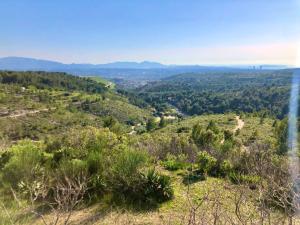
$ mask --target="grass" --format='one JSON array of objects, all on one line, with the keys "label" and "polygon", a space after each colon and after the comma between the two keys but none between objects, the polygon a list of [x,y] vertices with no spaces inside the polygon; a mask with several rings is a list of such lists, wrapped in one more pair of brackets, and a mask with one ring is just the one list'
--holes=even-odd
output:
[{"label": "grass", "polygon": [[[234,192],[232,191],[235,187],[226,180],[217,178],[208,177],[206,180],[197,182],[189,186],[182,184],[182,176],[175,172],[163,171],[167,174],[171,176],[174,190],[174,198],[168,202],[162,203],[158,209],[144,212],[145,211],[134,211],[118,207],[113,207],[106,201],[75,210],[71,219],[71,224],[153,224],[185,224],[183,221],[187,222],[187,220],[191,206],[201,202],[204,197],[209,196],[211,198],[216,197],[220,200],[224,210],[231,215],[234,215]],[[28,216],[16,224],[41,224],[41,220]],[[213,205],[207,201],[199,208],[199,212],[209,212],[213,210]],[[251,201],[242,209],[247,210],[253,209],[254,201]],[[45,217],[48,222],[54,215],[50,214]],[[248,189],[244,191],[248,191],[254,198],[255,192]]]},{"label": "grass", "polygon": [[111,89],[114,89],[115,87],[115,83],[114,83],[103,78],[98,76],[94,76],[92,77],[88,77],[91,79],[99,83],[103,84]]},{"label": "grass", "polygon": [[156,131],[155,132],[155,133],[160,134],[160,133],[167,134],[171,134],[177,133],[180,128],[189,128],[185,131],[182,132],[184,133],[191,133],[192,128],[195,124],[199,123],[201,125],[205,128],[209,123],[211,120],[215,122],[218,127],[222,130],[229,129],[229,130],[233,130],[236,125],[235,114],[216,114],[212,115],[204,115],[198,116],[188,117],[182,121],[174,122],[163,128]]},{"label": "grass", "polygon": [[[257,192],[246,187],[235,185],[226,179],[208,177],[204,180],[200,180],[188,185],[184,184],[183,179],[184,170],[168,171],[160,167],[159,171],[171,177],[174,191],[174,199],[160,204],[158,208],[150,211],[140,212],[130,210],[110,205],[109,200],[75,210],[71,220],[73,224],[171,224],[185,224],[191,205],[200,203],[203,198],[207,196],[211,198],[218,197],[222,206],[223,210],[237,220],[235,216],[235,195],[236,191],[242,191],[249,196],[250,201],[243,203],[242,210],[252,217],[257,218],[257,210],[255,210],[255,201]],[[187,127],[191,128],[194,124],[199,123],[205,127],[212,119],[222,129],[233,129],[236,125],[235,114],[227,114],[223,115],[205,115],[186,118],[185,120],[173,123],[164,128],[154,131],[158,135],[176,133],[179,127]],[[246,116],[241,119],[246,123],[238,136],[244,143],[249,139],[254,131],[257,130],[258,138],[265,141],[274,141],[273,128],[272,129],[273,119],[265,119],[262,124],[259,117]],[[31,217],[27,215],[18,224],[41,224],[41,220]],[[55,111],[53,117],[58,118],[65,121],[68,116],[71,119],[75,114],[68,112],[59,112]],[[206,202],[199,208],[199,212],[212,212],[213,206],[211,202]],[[1,210],[0,215],[1,221],[9,222],[5,210]],[[8,207],[9,213],[16,213],[19,209],[12,205]],[[278,212],[273,212],[272,216],[279,216]],[[120,102],[119,108],[124,104],[121,100],[116,100]],[[48,221],[53,215],[46,215]]]},{"label": "grass", "polygon": [[109,115],[113,116],[122,122],[125,122],[129,120],[134,120],[139,122],[146,121],[147,118],[151,116],[151,113],[146,110],[130,104],[127,102],[122,101],[118,100],[108,99],[104,101],[103,101],[101,105],[102,109],[102,115]]},{"label": "grass", "polygon": [[[156,135],[169,135],[177,133],[181,129],[183,130],[181,135],[185,135],[190,134],[194,125],[198,123],[205,128],[211,120],[215,122],[217,126],[222,130],[233,130],[237,124],[236,118],[236,114],[228,113],[230,114],[221,114],[205,115],[189,117],[181,121],[175,122],[161,129],[159,129],[153,132]],[[236,138],[240,139],[243,143],[247,145],[248,141],[253,134],[257,131],[257,139],[263,142],[273,144],[277,141],[274,132],[274,128],[273,126],[274,120],[270,118],[265,118],[261,123],[261,118],[256,116],[250,116],[248,115],[241,118],[244,122],[244,126],[239,132]]]},{"label": "grass", "polygon": [[276,138],[274,135],[274,128],[272,127],[274,120],[269,118],[265,118],[262,124],[259,117],[250,116],[246,116],[242,118],[245,122],[244,127],[240,132],[239,136],[245,144],[247,141],[256,130],[258,135],[258,140],[269,143],[275,143]]}]

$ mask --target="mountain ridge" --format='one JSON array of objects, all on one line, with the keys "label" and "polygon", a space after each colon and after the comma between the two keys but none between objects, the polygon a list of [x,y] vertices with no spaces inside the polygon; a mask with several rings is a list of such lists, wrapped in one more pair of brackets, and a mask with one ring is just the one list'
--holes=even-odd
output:
[{"label": "mountain ridge", "polygon": [[10,69],[17,70],[30,69],[30,68],[34,69],[38,69],[44,67],[48,69],[74,68],[87,69],[101,68],[105,69],[107,68],[122,69],[146,69],[161,68],[165,68],[169,66],[157,62],[145,61],[140,62],[120,61],[109,63],[100,64],[80,63],[71,63],[69,64],[56,61],[40,59],[33,58],[21,57],[11,56],[13,57],[4,57],[0,58],[0,69]]},{"label": "mountain ridge", "polygon": [[281,69],[287,67],[283,65],[274,65],[252,66],[248,65],[232,66],[216,65],[212,66],[206,65],[165,65],[157,62],[145,61],[140,62],[120,61],[105,64],[73,63],[69,64],[48,60],[14,56],[12,57],[6,57],[0,58],[0,70],[23,71],[35,71],[58,72],[64,72],[75,75],[84,76],[101,76],[107,79],[120,79],[136,81],[137,80],[158,80],[170,76],[178,74],[189,73],[223,72],[231,72],[252,71]]},{"label": "mountain ridge", "polygon": [[128,61],[119,61],[108,63],[99,64],[85,63],[63,63],[58,61],[25,57],[10,56],[8,57],[0,57],[0,69],[4,70],[5,69],[9,70],[12,69],[21,70],[29,68],[34,68],[32,69],[41,68],[57,69],[64,68],[69,69],[73,68],[86,69],[107,69],[111,68],[116,69],[154,69],[191,68],[232,68],[251,69],[255,68],[258,69],[261,67],[265,69],[272,68],[283,69],[289,67],[285,65],[271,65],[266,64],[258,65],[197,65],[199,64],[191,65],[175,65],[177,64],[166,65],[158,62],[150,61],[145,60],[140,62]]}]

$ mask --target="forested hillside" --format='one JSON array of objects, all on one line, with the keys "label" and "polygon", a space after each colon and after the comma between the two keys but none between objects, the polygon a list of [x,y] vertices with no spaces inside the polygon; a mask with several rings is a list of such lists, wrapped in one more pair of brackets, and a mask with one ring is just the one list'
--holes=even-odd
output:
[{"label": "forested hillside", "polygon": [[84,91],[90,93],[103,93],[107,90],[102,83],[96,82],[91,79],[87,78],[82,78],[69,75],[65,73],[58,73],[36,72],[22,72],[4,71],[0,73],[0,79],[1,83],[6,84],[16,84],[21,85],[25,87],[31,86],[35,86],[36,88],[43,89],[47,88],[54,89],[72,91]]},{"label": "forested hillside", "polygon": [[289,90],[293,71],[289,70],[280,70],[278,71],[259,71],[231,73],[219,73],[213,72],[209,73],[189,74],[182,74],[170,77],[157,82],[150,83],[140,88],[136,89],[135,93],[147,102],[157,108],[163,111],[169,104],[174,106],[184,113],[191,115],[198,115],[210,113],[241,112],[253,113],[254,112],[266,113],[279,118],[283,118],[288,113]]}]

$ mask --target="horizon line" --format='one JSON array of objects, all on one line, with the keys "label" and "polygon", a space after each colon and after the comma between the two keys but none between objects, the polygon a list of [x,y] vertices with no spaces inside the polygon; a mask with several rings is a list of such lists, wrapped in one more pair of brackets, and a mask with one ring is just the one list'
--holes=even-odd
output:
[{"label": "horizon line", "polygon": [[256,66],[280,66],[288,68],[296,68],[300,67],[300,66],[287,64],[277,63],[279,64],[273,63],[226,63],[222,64],[208,63],[187,64],[166,64],[159,61],[147,60],[136,61],[132,60],[121,60],[111,61],[99,63],[79,62],[73,62],[69,63],[53,59],[38,58],[34,57],[22,56],[11,55],[13,56],[4,56],[0,57],[0,59],[11,58],[19,58],[37,60],[53,62],[62,64],[67,65],[97,65],[104,65],[118,63],[135,63],[139,64],[146,63],[154,63],[169,67],[176,66],[200,66],[221,67],[226,67],[247,66],[251,67]]}]

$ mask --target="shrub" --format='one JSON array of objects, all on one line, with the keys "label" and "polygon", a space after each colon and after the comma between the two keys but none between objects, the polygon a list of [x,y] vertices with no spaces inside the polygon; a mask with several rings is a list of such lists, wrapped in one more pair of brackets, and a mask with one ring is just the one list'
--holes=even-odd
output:
[{"label": "shrub", "polygon": [[91,174],[96,174],[103,173],[101,172],[105,169],[104,167],[104,163],[105,159],[103,155],[99,152],[91,152],[87,157],[86,162],[87,160],[87,164],[88,172]]},{"label": "shrub", "polygon": [[158,174],[154,169],[150,169],[146,174],[143,174],[145,180],[144,187],[144,191],[143,189],[145,199],[148,204],[153,205],[157,203],[160,203],[170,199],[173,197],[173,190],[171,186],[171,181],[169,176],[163,175]]},{"label": "shrub", "polygon": [[175,160],[168,160],[163,162],[162,161],[162,165],[163,165],[165,169],[172,171],[179,170],[177,169],[181,169],[185,166],[181,165],[183,164]]},{"label": "shrub", "polygon": [[179,133],[188,133],[190,131],[190,127],[181,127],[179,128],[178,128],[176,132]]},{"label": "shrub", "polygon": [[[87,127],[83,129],[75,129],[77,128],[72,129],[58,141],[60,142],[54,145],[62,149],[59,150],[64,149],[64,155],[73,158],[78,158],[82,159],[88,156],[89,152],[99,152],[105,149],[112,149],[114,145],[118,144],[117,136],[106,128],[107,129],[98,129],[91,127]],[[48,148],[51,144],[50,142]]]},{"label": "shrub", "polygon": [[103,126],[106,127],[110,128],[117,124],[118,122],[115,118],[111,116],[108,116],[104,118],[103,121]]},{"label": "shrub", "polygon": [[79,174],[88,172],[87,171],[87,162],[79,159],[73,159],[71,160],[62,160],[60,164],[60,166],[56,172],[56,175],[65,175],[72,178],[72,177],[76,177]]},{"label": "shrub", "polygon": [[186,161],[185,163],[186,158],[185,155],[181,154],[178,156],[177,157],[171,154],[168,154],[167,157],[166,161],[163,161],[162,164],[163,165],[165,169],[172,171],[178,170],[179,169],[183,169],[186,165]]},{"label": "shrub", "polygon": [[1,153],[0,156],[0,170],[4,167],[7,162],[8,162],[12,155],[12,153],[8,151],[5,151]]},{"label": "shrub", "polygon": [[109,184],[112,191],[115,199],[119,201],[126,201],[134,202],[140,199],[141,188],[143,181],[142,176],[140,170],[145,163],[146,157],[144,153],[129,149],[124,149],[119,152],[119,154],[116,154],[115,158],[113,159],[111,171],[107,174],[106,179]]},{"label": "shrub", "polygon": [[157,126],[157,124],[154,118],[150,118],[147,122],[146,127],[147,131],[150,131],[154,130]]},{"label": "shrub", "polygon": [[146,132],[147,131],[145,127],[143,126],[137,126],[135,129],[135,130],[137,133],[138,134],[142,134]]},{"label": "shrub", "polygon": [[199,148],[204,148],[213,147],[217,142],[218,144],[218,139],[219,137],[215,131],[214,126],[215,126],[213,122],[212,128],[208,128],[205,130],[203,130],[200,124],[196,124],[193,128],[191,137],[192,139]]},{"label": "shrub", "polygon": [[228,130],[225,130],[224,133],[224,139],[225,141],[230,140],[232,141],[233,139],[233,135],[232,131]]},{"label": "shrub", "polygon": [[162,128],[166,126],[167,124],[167,122],[165,118],[163,117],[162,116],[159,123],[159,127]]},{"label": "shrub", "polygon": [[14,187],[17,187],[18,183],[22,181],[31,182],[38,176],[40,175],[41,171],[41,166],[43,159],[43,155],[41,150],[39,146],[28,140],[20,142],[12,147],[8,150],[12,155],[9,160],[5,165],[3,169],[3,179],[8,182]]},{"label": "shrub", "polygon": [[220,149],[222,153],[222,155],[226,155],[224,154],[231,152],[235,146],[234,140],[226,140],[226,138],[224,142],[220,147]]},{"label": "shrub", "polygon": [[185,185],[192,184],[199,181],[205,180],[205,176],[201,171],[197,170],[198,171],[192,171],[185,174],[184,174],[183,178],[183,182]]},{"label": "shrub", "polygon": [[221,163],[220,168],[220,174],[221,176],[225,176],[229,174],[230,174],[230,173],[233,169],[233,165],[227,160],[225,160]]},{"label": "shrub", "polygon": [[144,165],[147,159],[147,157],[145,153],[141,151],[134,150],[125,148],[126,149],[120,149],[122,150],[118,153],[117,153],[114,159],[112,170],[114,176],[121,180],[126,180],[128,183],[132,177],[134,181],[134,176],[138,173],[140,168]]},{"label": "shrub", "polygon": [[158,203],[166,200],[171,198],[173,194],[169,177],[159,174],[153,170],[150,170],[146,172],[142,172],[142,168],[145,167],[147,159],[147,155],[140,151],[125,148],[118,153],[113,161],[111,173],[108,178],[106,176],[107,181],[111,187],[114,200],[136,206],[140,208],[154,206]]},{"label": "shrub", "polygon": [[255,189],[258,183],[260,182],[261,178],[259,176],[255,175],[251,175],[239,174],[235,172],[230,172],[229,174],[229,178],[232,183],[237,184],[248,184],[251,189]]},{"label": "shrub", "polygon": [[217,165],[217,160],[207,152],[203,151],[198,153],[198,159],[199,169],[207,174],[212,172],[214,170]]},{"label": "shrub", "polygon": [[206,130],[210,130],[214,132],[216,134],[220,133],[219,132],[219,130],[215,122],[211,120],[208,125]]}]

